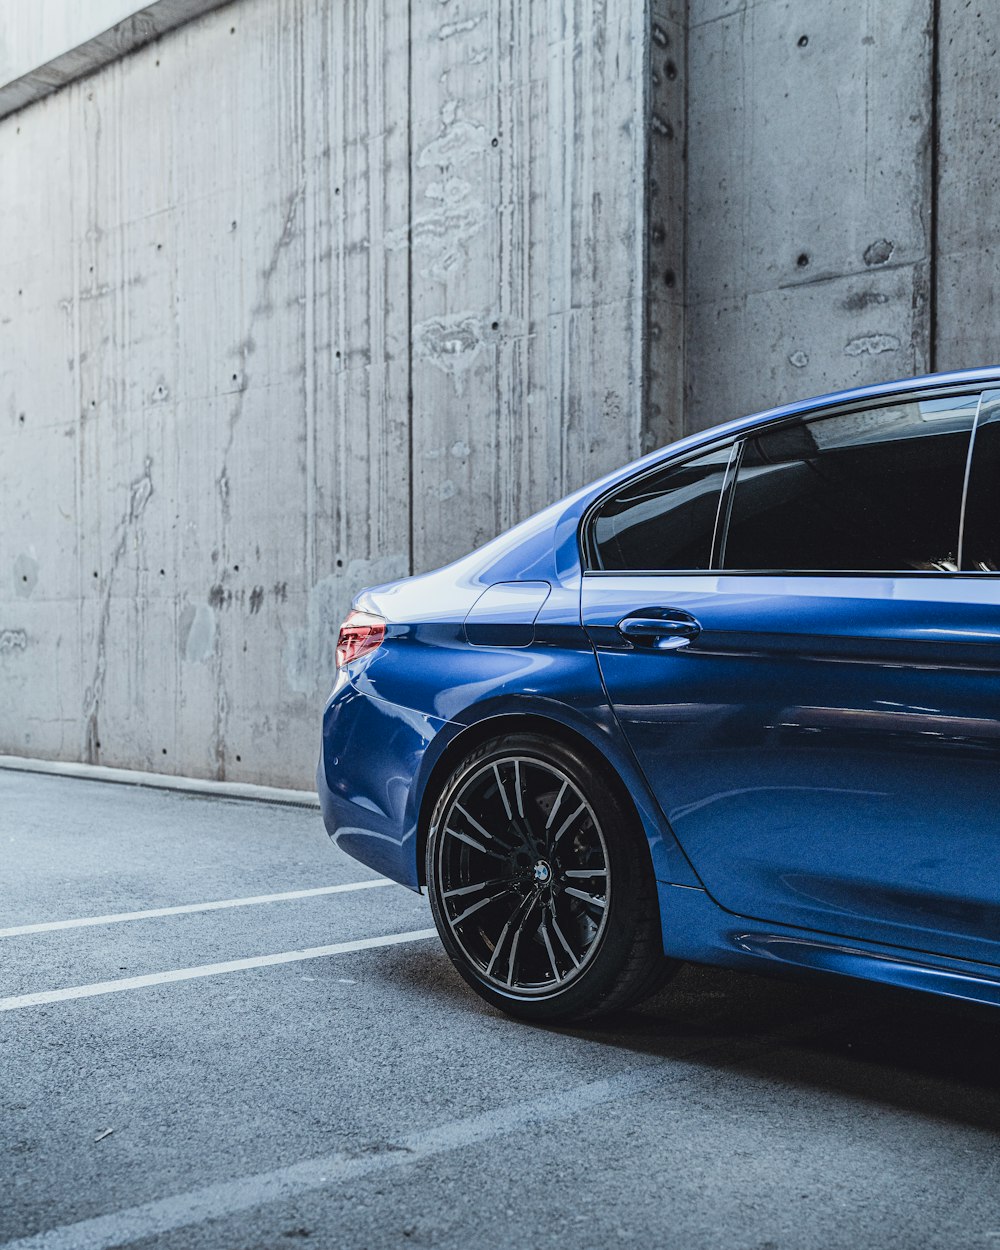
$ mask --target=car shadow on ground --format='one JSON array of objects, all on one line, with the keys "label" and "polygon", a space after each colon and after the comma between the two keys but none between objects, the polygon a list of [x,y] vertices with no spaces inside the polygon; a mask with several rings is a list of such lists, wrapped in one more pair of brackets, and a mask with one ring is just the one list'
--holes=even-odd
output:
[{"label": "car shadow on ground", "polygon": [[[821,974],[795,979],[684,965],[663,990],[638,1008],[573,1028],[545,1028],[545,1033],[586,1040],[617,1052],[701,1066],[736,1075],[745,1073],[1000,1133],[1000,1011],[949,999]],[[441,950],[431,945],[419,950],[400,948],[386,953],[377,975],[401,989],[447,1003],[457,1013],[503,1018],[466,987]],[[511,1022],[512,1029],[539,1027]]]}]

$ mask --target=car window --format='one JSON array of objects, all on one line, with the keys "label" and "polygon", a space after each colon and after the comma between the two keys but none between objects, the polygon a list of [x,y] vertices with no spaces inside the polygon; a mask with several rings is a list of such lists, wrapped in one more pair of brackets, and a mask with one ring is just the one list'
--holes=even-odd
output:
[{"label": "car window", "polygon": [[711,452],[634,480],[601,505],[593,524],[592,535],[597,567],[604,570],[643,571],[699,570],[711,567],[712,549],[719,499],[733,442]]},{"label": "car window", "polygon": [[733,490],[721,561],[725,569],[803,571],[953,571],[957,569],[962,492],[978,396],[908,402],[787,424],[746,439]]},{"label": "car window", "polygon": [[994,573],[1000,571],[1000,392],[989,392],[984,394],[976,431],[967,493],[962,550],[962,568],[968,570]]}]

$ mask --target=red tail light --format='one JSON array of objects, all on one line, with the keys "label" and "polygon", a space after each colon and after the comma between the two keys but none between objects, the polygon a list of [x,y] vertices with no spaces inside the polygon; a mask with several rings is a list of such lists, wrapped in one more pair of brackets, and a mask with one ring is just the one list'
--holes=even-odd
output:
[{"label": "red tail light", "polygon": [[385,621],[379,616],[361,611],[351,610],[340,629],[336,651],[336,664],[338,669],[353,660],[378,648],[385,637]]}]

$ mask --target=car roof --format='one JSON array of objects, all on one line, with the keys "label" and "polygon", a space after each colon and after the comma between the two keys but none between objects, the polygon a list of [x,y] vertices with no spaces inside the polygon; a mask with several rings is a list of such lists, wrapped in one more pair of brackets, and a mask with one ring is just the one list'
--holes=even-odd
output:
[{"label": "car roof", "polygon": [[[583,515],[594,502],[626,480],[671,458],[782,418],[811,413],[835,406],[917,392],[967,386],[978,390],[994,382],[1000,385],[1000,365],[979,369],[922,376],[833,392],[768,409],[686,436],[621,467],[584,486],[445,567],[451,577],[485,587],[497,581],[526,579],[559,580],[579,572],[578,526]],[[431,576],[445,572],[437,569]]]},{"label": "car roof", "polygon": [[969,370],[939,373],[901,379],[828,393],[764,410],[717,425],[684,437],[656,450],[602,479],[602,484],[610,484],[611,479],[625,478],[635,470],[688,449],[692,449],[726,436],[744,432],[778,419],[811,413],[829,407],[888,397],[898,394],[965,386],[980,388],[992,382],[1000,383],[1000,365]]}]

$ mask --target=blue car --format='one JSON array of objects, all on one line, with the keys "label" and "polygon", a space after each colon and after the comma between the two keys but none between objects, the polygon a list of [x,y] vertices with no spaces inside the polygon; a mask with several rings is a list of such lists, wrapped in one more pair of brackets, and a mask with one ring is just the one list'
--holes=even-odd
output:
[{"label": "blue car", "polygon": [[534,1022],[578,1019],[636,1004],[685,960],[732,967],[817,970],[1000,1004],[1000,369],[925,377],[836,394],[751,416],[682,440],[586,487],[446,568],[364,591],[339,632],[336,683],[325,709],[318,786],[327,829],[342,849],[393,880],[428,892],[441,940],[461,976],[490,1003]]}]

